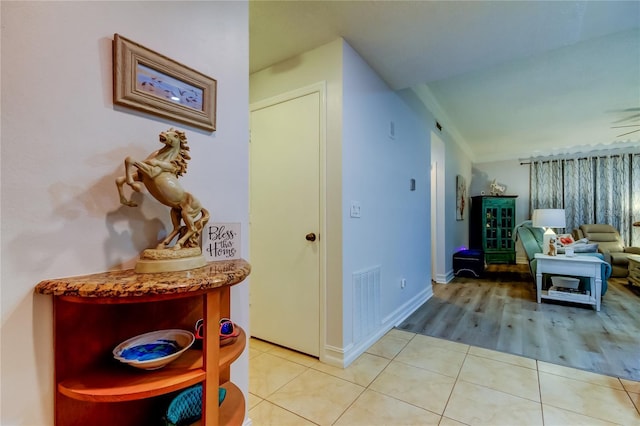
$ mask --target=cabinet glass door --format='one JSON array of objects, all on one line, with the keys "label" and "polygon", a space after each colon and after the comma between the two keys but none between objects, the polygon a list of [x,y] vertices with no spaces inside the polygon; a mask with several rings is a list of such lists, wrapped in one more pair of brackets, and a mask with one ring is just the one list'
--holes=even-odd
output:
[{"label": "cabinet glass door", "polygon": [[504,207],[500,209],[500,224],[501,222],[500,231],[501,229],[500,247],[503,249],[511,249],[515,246],[512,237],[512,233],[514,226],[514,209],[510,207]]},{"label": "cabinet glass door", "polygon": [[498,248],[498,234],[499,212],[498,208],[494,207],[488,207],[485,211],[485,243],[484,245],[486,249],[494,249]]}]

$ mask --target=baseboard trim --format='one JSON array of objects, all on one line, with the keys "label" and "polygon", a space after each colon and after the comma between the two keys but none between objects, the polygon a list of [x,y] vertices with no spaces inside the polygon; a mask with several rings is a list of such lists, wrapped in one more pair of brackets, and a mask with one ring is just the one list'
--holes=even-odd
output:
[{"label": "baseboard trim", "polygon": [[437,274],[436,277],[436,283],[442,284],[446,284],[452,281],[455,276],[455,275],[452,269],[445,274]]},{"label": "baseboard trim", "polygon": [[433,296],[433,288],[428,284],[427,288],[405,303],[393,312],[385,317],[376,331],[358,343],[351,343],[343,348],[327,345],[326,344],[320,359],[323,363],[342,368],[346,368],[362,354],[390,330],[395,326],[401,323]]},{"label": "baseboard trim", "polygon": [[412,314],[421,306],[433,296],[433,289],[432,285],[428,285],[426,289],[408,301],[397,309],[392,313],[383,319],[383,324],[391,323],[393,326],[397,326]]},{"label": "baseboard trim", "polygon": [[325,345],[323,351],[323,352],[320,356],[320,362],[336,367],[341,368],[345,368],[344,362],[345,356],[345,352],[350,350],[353,345],[350,345],[345,348],[341,348],[330,345]]}]

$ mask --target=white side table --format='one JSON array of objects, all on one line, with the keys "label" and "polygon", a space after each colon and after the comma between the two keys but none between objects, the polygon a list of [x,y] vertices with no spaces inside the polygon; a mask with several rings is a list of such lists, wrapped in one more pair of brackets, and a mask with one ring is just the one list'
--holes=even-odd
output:
[{"label": "white side table", "polygon": [[[595,305],[596,311],[600,311],[602,282],[601,269],[601,265],[604,261],[594,256],[579,256],[568,257],[564,255],[550,256],[538,253],[534,255],[537,260],[536,273],[537,295],[537,302],[541,304],[541,299],[547,299],[560,300]],[[590,295],[568,293],[560,295],[549,295],[547,290],[542,291],[542,273],[589,277],[590,285]]]}]

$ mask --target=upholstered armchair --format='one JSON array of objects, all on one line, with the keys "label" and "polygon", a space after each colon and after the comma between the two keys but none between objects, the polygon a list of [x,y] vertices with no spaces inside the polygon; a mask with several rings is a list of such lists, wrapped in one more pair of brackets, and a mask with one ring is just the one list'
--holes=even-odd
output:
[{"label": "upholstered armchair", "polygon": [[606,224],[584,224],[574,230],[574,238],[578,239],[583,238],[587,238],[590,243],[598,243],[598,251],[604,255],[605,259],[612,267],[612,277],[626,277],[628,274],[628,256],[633,254],[640,255],[640,247],[625,247],[624,243],[617,229],[610,225]]}]

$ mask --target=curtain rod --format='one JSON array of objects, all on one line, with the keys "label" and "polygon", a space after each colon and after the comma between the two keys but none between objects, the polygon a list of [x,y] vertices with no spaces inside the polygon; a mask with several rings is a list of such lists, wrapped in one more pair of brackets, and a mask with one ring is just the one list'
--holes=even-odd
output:
[{"label": "curtain rod", "polygon": [[560,153],[547,155],[532,156],[525,158],[519,158],[520,165],[527,165],[534,161],[550,161],[564,159],[572,159],[572,160],[598,157],[626,155],[627,154],[640,155],[640,142],[625,142],[616,144],[595,146],[590,150],[585,152],[586,146],[583,146],[581,151]]},{"label": "curtain rod", "polygon": [[571,158],[563,156],[550,158],[548,157],[543,157],[539,159],[532,159],[528,161],[524,162],[520,161],[520,165],[529,165],[536,161],[549,162],[553,161],[568,160],[586,160],[595,158],[614,157],[619,157],[627,154],[615,154],[615,155],[584,157]]},{"label": "curtain rod", "polygon": [[582,156],[572,157],[571,154],[567,154],[554,156],[542,157],[534,157],[526,159],[520,159],[520,165],[529,165],[536,161],[548,162],[552,161],[567,160],[584,160],[596,158],[615,157],[619,157],[627,155],[640,155],[640,152],[623,152],[625,153],[607,155],[605,154],[595,154],[591,156]]}]

